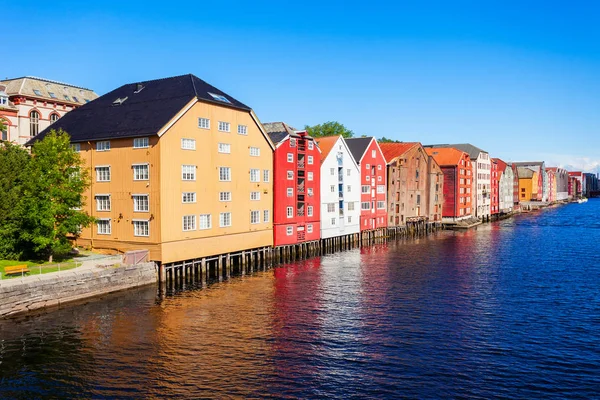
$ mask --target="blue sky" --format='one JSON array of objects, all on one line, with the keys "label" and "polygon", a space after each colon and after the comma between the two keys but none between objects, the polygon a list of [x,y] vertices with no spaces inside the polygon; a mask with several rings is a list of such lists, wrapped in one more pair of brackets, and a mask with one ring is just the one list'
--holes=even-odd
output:
[{"label": "blue sky", "polygon": [[600,31],[597,27],[600,3],[541,1],[455,1],[407,2],[236,2],[157,2],[147,1],[61,2],[13,1],[2,6],[5,23],[5,58],[0,72],[2,78],[32,75],[88,87],[101,94],[128,82],[192,73],[251,106],[263,122],[284,121],[298,128],[331,120],[341,122],[357,133],[425,143],[472,143],[507,161],[543,159],[550,165],[566,165],[591,170],[600,166],[600,79]]}]

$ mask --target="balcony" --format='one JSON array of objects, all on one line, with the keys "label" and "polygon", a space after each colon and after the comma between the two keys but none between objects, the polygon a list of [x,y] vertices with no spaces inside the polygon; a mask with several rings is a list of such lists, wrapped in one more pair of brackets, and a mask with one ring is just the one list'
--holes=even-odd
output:
[{"label": "balcony", "polygon": [[305,193],[305,188],[304,184],[302,184],[297,186],[297,192],[298,194],[303,193]]},{"label": "balcony", "polygon": [[304,169],[305,167],[305,163],[304,159],[299,159],[297,165],[298,168]]},{"label": "balcony", "polygon": [[338,192],[339,200],[343,200],[344,198],[343,192],[341,191]]},{"label": "balcony", "polygon": [[305,211],[303,206],[302,208],[297,208],[297,216],[299,217],[303,217],[305,215]]}]

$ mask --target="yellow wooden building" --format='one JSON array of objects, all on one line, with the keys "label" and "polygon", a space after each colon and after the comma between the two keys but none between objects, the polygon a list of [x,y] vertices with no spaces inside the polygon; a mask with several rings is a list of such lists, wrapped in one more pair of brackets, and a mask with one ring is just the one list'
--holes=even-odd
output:
[{"label": "yellow wooden building", "polygon": [[[272,245],[273,163],[274,146],[254,113],[249,107],[193,75],[174,77],[124,85],[69,113],[55,123],[52,128],[61,128],[70,134],[73,145],[79,151],[92,176],[92,183],[87,194],[87,211],[97,219],[95,226],[83,230],[77,245],[121,252],[138,249],[148,249],[152,260],[168,263]],[[35,139],[44,137],[46,130]]]}]

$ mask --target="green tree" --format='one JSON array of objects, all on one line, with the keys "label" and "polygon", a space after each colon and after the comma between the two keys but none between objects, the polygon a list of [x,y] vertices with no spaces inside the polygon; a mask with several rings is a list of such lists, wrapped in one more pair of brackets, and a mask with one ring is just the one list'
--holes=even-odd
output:
[{"label": "green tree", "polygon": [[346,138],[350,138],[354,136],[354,132],[350,130],[340,123],[335,121],[330,121],[322,124],[311,126],[306,125],[305,128],[309,135],[316,138],[320,137],[331,136],[336,136],[340,135]]},{"label": "green tree", "polygon": [[0,258],[17,259],[21,257],[23,250],[19,248],[20,218],[17,206],[22,199],[23,185],[26,175],[26,171],[31,157],[27,151],[21,147],[9,142],[0,142]]},{"label": "green tree", "polygon": [[387,138],[384,135],[382,138],[378,139],[378,142],[383,143],[399,143],[399,141]]},{"label": "green tree", "polygon": [[81,209],[85,200],[83,194],[89,185],[89,176],[78,153],[71,147],[69,134],[61,130],[57,131],[52,130],[45,138],[35,143],[32,148],[32,159],[27,168],[23,188],[23,196],[19,206],[20,217],[22,222],[20,239],[28,257],[48,257],[51,261],[53,255],[62,255],[68,253],[71,249],[70,237],[77,237],[82,227],[88,227],[94,219]]}]

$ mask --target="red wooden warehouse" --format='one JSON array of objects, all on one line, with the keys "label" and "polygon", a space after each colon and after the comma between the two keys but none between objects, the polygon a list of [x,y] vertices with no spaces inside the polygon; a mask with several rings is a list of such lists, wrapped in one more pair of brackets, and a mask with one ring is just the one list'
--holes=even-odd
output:
[{"label": "red wooden warehouse", "polygon": [[382,229],[387,227],[387,193],[386,189],[387,175],[386,160],[375,138],[371,137],[357,138],[345,139],[348,147],[353,157],[360,168],[361,188],[361,205],[360,230],[362,231]]},{"label": "red wooden warehouse", "polygon": [[262,124],[275,145],[274,159],[274,197],[273,216],[274,246],[292,245],[320,239],[320,151],[313,138],[307,135],[306,131],[298,131],[283,122],[275,122]]}]

